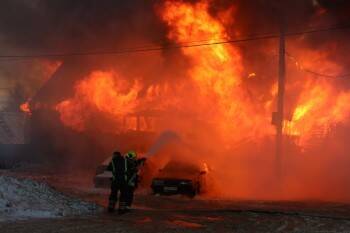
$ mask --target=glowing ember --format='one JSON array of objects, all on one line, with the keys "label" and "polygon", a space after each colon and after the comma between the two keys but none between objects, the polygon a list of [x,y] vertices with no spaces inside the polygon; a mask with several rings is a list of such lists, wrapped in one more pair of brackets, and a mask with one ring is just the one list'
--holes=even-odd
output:
[{"label": "glowing ember", "polygon": [[32,116],[32,113],[30,107],[29,102],[26,102],[20,105],[20,110],[26,114],[30,116],[31,114]]},{"label": "glowing ember", "polygon": [[256,77],[256,73],[250,73],[248,76],[248,78],[252,78]]}]

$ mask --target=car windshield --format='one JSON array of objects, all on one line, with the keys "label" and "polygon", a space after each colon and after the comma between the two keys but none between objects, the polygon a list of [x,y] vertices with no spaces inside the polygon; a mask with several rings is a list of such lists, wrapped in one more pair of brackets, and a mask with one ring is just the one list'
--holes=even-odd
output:
[{"label": "car windshield", "polygon": [[162,170],[165,172],[180,172],[191,173],[195,173],[200,172],[200,171],[199,167],[193,164],[183,162],[175,161],[170,161]]}]

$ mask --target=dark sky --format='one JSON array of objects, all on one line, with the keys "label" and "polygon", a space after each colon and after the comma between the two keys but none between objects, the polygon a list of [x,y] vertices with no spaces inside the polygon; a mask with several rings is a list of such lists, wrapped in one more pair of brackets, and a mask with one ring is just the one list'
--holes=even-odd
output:
[{"label": "dark sky", "polygon": [[5,43],[15,47],[31,48],[35,49],[50,48],[66,48],[93,47],[97,45],[108,44],[117,39],[122,41],[126,36],[133,35],[152,38],[159,35],[159,23],[154,14],[152,1],[136,0],[119,1],[113,0],[35,0],[29,1],[25,0],[1,0],[0,17],[0,33]]},{"label": "dark sky", "polygon": [[[87,48],[96,49],[105,46],[111,47],[119,45],[114,41],[123,41],[131,36],[145,38],[149,41],[159,41],[165,38],[165,29],[154,12],[154,5],[164,0],[43,0],[2,0],[0,11],[0,38],[8,45],[15,48],[38,49],[76,50]],[[292,27],[296,25],[305,25],[314,11],[315,0],[289,0],[285,1],[273,0],[217,0],[212,3],[213,14],[216,9],[224,8],[233,3],[239,6],[239,10],[236,15],[237,21],[241,25],[242,31],[268,31],[271,27],[274,28],[278,22],[278,10],[282,1],[283,7],[287,10],[285,14]],[[327,8],[337,21],[346,21],[349,16],[350,7],[350,1],[342,0],[318,0],[319,4]]]}]

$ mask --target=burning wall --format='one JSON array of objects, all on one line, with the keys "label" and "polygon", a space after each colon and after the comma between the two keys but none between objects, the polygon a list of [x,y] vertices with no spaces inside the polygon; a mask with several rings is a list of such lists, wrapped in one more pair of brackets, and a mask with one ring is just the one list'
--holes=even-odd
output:
[{"label": "burning wall", "polygon": [[[349,48],[341,43],[348,38],[348,33],[340,31],[330,37],[326,34],[305,35],[287,39],[288,61],[287,73],[285,133],[292,139],[286,142],[283,185],[279,187],[280,181],[275,177],[274,168],[273,145],[274,129],[271,123],[271,113],[275,110],[278,40],[254,41],[243,44],[218,44],[173,50],[165,49],[154,53],[132,54],[117,57],[105,56],[98,58],[92,57],[85,72],[74,78],[73,94],[63,95],[51,104],[50,108],[57,110],[61,121],[65,126],[79,132],[90,133],[92,128],[97,131],[117,134],[126,129],[153,130],[156,134],[169,129],[176,131],[194,153],[184,157],[209,162],[218,181],[218,192],[220,196],[254,198],[302,198],[306,197],[335,199],[339,198],[348,199],[346,185],[347,179],[343,170],[329,175],[331,167],[348,160],[344,155],[344,147],[333,143],[339,135],[329,139],[330,132],[340,126],[348,127],[350,93],[346,82],[335,78],[316,75],[310,71],[335,76],[346,72],[349,62],[344,55]],[[119,25],[126,21],[111,16],[103,19],[109,26],[118,25],[121,29],[124,40],[114,34],[110,37],[103,34],[94,39],[84,38],[87,44],[101,45],[101,41],[113,46],[119,42],[125,46],[141,37],[153,46],[168,44],[194,44],[202,42],[209,43],[236,38],[252,33],[276,31],[278,27],[278,18],[271,15],[270,8],[277,10],[282,6],[272,1],[238,1],[234,4],[230,1],[209,1],[155,1],[147,5],[132,1],[138,9],[152,9],[152,15],[145,20],[158,32],[146,33],[140,29],[129,32]],[[290,11],[285,13],[293,19],[287,22],[290,30],[301,29],[301,25],[318,26],[325,22],[334,24],[339,18],[344,19],[343,14],[334,15],[335,10],[324,7],[323,1],[284,1]],[[331,140],[308,150],[308,146],[316,137]],[[326,193],[322,191],[335,187],[340,191],[333,195]],[[317,176],[327,182],[312,182],[311,176]],[[94,29],[94,25],[78,24],[84,29]],[[162,38],[163,43],[151,40],[156,36]],[[157,112],[147,118],[144,112]],[[140,23],[140,18],[135,14],[132,19]],[[261,25],[265,31],[254,25]],[[143,117],[141,122],[138,114]]]}]

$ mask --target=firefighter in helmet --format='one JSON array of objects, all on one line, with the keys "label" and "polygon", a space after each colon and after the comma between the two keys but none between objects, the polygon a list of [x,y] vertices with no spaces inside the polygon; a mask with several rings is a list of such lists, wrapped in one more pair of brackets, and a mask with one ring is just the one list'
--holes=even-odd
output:
[{"label": "firefighter in helmet", "polygon": [[118,211],[120,215],[129,211],[133,200],[134,192],[137,186],[138,180],[138,174],[139,166],[145,162],[145,158],[141,159],[137,159],[137,155],[134,151],[130,151],[123,157],[120,152],[117,151],[113,153],[113,157],[110,163],[107,168],[107,170],[112,171],[113,175],[111,185],[111,191],[109,199],[108,212],[114,212],[115,206],[119,198],[119,206]]},{"label": "firefighter in helmet", "polygon": [[112,172],[111,192],[109,198],[108,212],[114,212],[115,206],[119,198],[119,208],[121,211],[121,201],[125,199],[126,194],[125,189],[126,185],[125,178],[125,159],[119,151],[115,151],[113,155],[112,159],[107,168],[107,170]]},{"label": "firefighter in helmet", "polygon": [[127,162],[126,163],[128,168],[126,172],[127,181],[127,185],[126,190],[127,188],[126,203],[126,210],[130,210],[134,197],[134,193],[138,185],[139,181],[139,170],[140,166],[142,166],[146,160],[146,158],[142,158],[138,159],[137,156],[136,152],[132,151],[129,151],[126,155],[125,157]]}]

